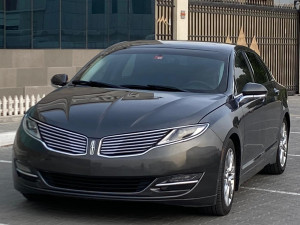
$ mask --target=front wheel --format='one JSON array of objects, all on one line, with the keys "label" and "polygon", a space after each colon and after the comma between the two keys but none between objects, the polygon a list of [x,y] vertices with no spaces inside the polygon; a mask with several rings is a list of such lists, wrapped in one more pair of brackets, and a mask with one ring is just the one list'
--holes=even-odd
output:
[{"label": "front wheel", "polygon": [[276,162],[273,164],[267,165],[263,170],[263,172],[270,174],[282,174],[284,171],[286,167],[288,152],[288,137],[289,139],[288,132],[288,127],[286,119],[284,119],[282,123],[282,124],[279,136],[279,141],[276,159]]},{"label": "front wheel", "polygon": [[234,196],[235,187],[236,173],[236,154],[234,145],[232,141],[233,140],[229,140],[224,149],[223,155],[220,167],[217,194],[217,200],[216,205],[209,207],[205,208],[207,213],[218,216],[223,216],[229,213],[231,209]]}]

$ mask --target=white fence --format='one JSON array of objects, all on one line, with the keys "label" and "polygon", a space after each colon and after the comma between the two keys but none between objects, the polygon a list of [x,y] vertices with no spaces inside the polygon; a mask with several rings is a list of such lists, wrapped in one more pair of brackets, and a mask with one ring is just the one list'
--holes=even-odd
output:
[{"label": "white fence", "polygon": [[24,98],[21,94],[21,96],[17,96],[11,97],[12,96],[7,97],[3,96],[1,100],[0,98],[0,117],[15,116],[25,115],[23,114],[32,106],[33,106],[44,97],[46,96],[44,95],[40,96],[39,94],[36,96],[32,95],[30,96],[26,95]]}]

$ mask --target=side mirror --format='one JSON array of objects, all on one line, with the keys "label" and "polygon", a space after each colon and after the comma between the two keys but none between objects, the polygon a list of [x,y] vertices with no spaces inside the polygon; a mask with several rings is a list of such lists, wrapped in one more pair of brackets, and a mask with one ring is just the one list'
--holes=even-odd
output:
[{"label": "side mirror", "polygon": [[257,95],[265,95],[269,92],[267,90],[263,85],[255,83],[247,83],[244,87],[242,91],[242,94],[245,96],[253,95],[254,98]]},{"label": "side mirror", "polygon": [[68,81],[68,75],[64,74],[58,74],[54,75],[51,79],[51,82],[52,86],[57,87],[55,88],[60,87],[61,87],[66,85]]},{"label": "side mirror", "polygon": [[250,101],[260,99],[261,99],[263,103],[265,99],[268,92],[266,88],[263,85],[255,83],[247,83],[244,87],[242,91],[242,95],[238,98],[238,105],[241,106],[245,104]]}]

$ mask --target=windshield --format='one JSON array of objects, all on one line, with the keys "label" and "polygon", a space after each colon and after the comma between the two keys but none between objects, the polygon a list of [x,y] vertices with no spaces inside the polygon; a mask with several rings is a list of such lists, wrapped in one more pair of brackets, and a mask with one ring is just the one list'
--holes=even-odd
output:
[{"label": "windshield", "polygon": [[148,49],[129,49],[118,51],[108,55],[96,59],[85,71],[73,79],[88,82],[98,82],[123,87],[139,89],[143,89],[143,87],[156,86],[174,88],[181,90],[195,92],[212,92],[219,93],[224,92],[227,88],[227,65],[228,58],[220,53],[204,51],[180,49]]}]

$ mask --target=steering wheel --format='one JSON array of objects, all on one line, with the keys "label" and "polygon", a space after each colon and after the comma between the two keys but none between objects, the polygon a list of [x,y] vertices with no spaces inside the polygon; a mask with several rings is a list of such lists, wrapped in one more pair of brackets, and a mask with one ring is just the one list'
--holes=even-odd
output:
[{"label": "steering wheel", "polygon": [[193,81],[189,81],[188,84],[187,82],[183,88],[192,89],[197,89],[200,87],[198,86],[203,87],[206,89],[204,90],[208,90],[215,89],[213,88],[209,85],[208,84],[198,80],[191,80]]}]

